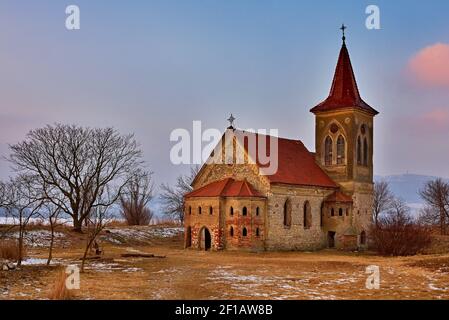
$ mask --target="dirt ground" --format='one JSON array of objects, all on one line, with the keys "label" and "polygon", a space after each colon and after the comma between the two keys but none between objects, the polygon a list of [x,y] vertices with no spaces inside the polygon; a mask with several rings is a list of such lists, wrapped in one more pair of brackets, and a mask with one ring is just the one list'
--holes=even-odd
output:
[{"label": "dirt ground", "polygon": [[[121,229],[117,227],[102,236],[101,245],[105,251],[101,259],[89,261],[86,272],[80,275],[81,289],[73,291],[76,299],[449,299],[449,254],[440,254],[395,258],[377,256],[371,253],[350,253],[333,250],[325,250],[317,252],[265,252],[261,253],[239,252],[206,252],[182,249],[182,234],[179,228],[154,229],[155,227]],[[48,254],[45,246],[33,241],[28,249],[29,263],[19,270],[9,271],[0,271],[0,299],[46,299],[61,269],[67,265],[80,264],[83,241],[83,236],[66,231],[60,233],[60,238],[54,253],[55,263],[48,267],[41,264]],[[377,265],[380,271],[380,289],[367,289],[365,284],[367,279],[366,266]],[[123,258],[120,254],[141,252],[164,256],[166,258]]]}]

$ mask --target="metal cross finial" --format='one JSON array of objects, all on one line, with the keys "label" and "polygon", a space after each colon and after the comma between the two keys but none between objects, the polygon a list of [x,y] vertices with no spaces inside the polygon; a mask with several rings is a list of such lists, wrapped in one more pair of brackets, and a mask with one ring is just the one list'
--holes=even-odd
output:
[{"label": "metal cross finial", "polygon": [[227,120],[229,121],[230,125],[228,128],[229,129],[234,129],[234,122],[236,119],[232,114],[232,112],[230,116]]},{"label": "metal cross finial", "polygon": [[346,39],[345,35],[345,31],[347,28],[343,23],[340,29],[341,31],[342,29],[342,37],[343,43],[345,43],[345,39]]}]

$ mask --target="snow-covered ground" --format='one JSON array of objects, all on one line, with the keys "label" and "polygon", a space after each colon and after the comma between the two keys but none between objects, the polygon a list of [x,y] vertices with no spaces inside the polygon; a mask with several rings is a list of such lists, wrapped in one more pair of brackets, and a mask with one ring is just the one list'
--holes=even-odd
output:
[{"label": "snow-covered ground", "polygon": [[177,236],[184,231],[182,227],[145,227],[131,228],[125,227],[123,228],[115,228],[107,229],[107,234],[102,236],[101,239],[112,243],[119,244],[125,243],[131,241],[143,242],[147,242],[153,239],[158,238],[169,238]]},{"label": "snow-covered ground", "polygon": [[[31,231],[26,231],[24,236],[25,246],[29,247],[40,248],[45,248],[49,247],[51,239],[51,232],[48,230],[29,230]],[[59,246],[66,247],[70,245],[70,241],[66,239],[65,233],[55,232],[54,237],[54,245]],[[9,234],[8,233],[7,238],[18,239],[19,235],[18,231],[13,233]]]}]

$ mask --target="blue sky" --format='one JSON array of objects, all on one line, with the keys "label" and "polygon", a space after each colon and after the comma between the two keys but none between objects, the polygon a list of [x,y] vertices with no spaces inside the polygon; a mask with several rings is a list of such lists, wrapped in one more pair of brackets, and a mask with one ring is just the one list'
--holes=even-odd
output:
[{"label": "blue sky", "polygon": [[[178,173],[187,171],[187,167],[174,167],[169,162],[170,132],[176,128],[191,129],[193,120],[201,120],[206,128],[225,128],[231,111],[237,118],[236,124],[242,128],[278,128],[281,136],[300,139],[313,151],[314,145],[314,119],[308,110],[327,96],[341,43],[340,24],[347,23],[347,42],[360,90],[364,99],[381,113],[375,121],[375,174],[389,174],[411,172],[434,175],[449,176],[448,122],[438,122],[439,128],[433,126],[429,119],[449,114],[448,87],[435,87],[416,84],[408,69],[409,61],[426,47],[439,43],[449,44],[449,1],[279,1],[248,0],[182,1],[9,1],[1,0],[0,8],[0,154],[7,155],[7,144],[22,140],[29,129],[55,122],[73,123],[91,126],[113,126],[124,132],[135,132],[157,182],[173,182]],[[65,7],[71,4],[79,5],[81,12],[81,31],[65,30]],[[370,3],[380,7],[381,30],[365,29],[365,9]],[[9,175],[8,163],[0,161],[0,176]]]}]

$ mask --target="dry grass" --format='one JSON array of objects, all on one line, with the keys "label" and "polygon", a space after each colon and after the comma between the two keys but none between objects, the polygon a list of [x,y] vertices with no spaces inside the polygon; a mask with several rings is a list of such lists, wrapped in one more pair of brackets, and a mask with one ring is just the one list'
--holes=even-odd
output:
[{"label": "dry grass", "polygon": [[22,253],[22,257],[20,257],[19,251],[19,247],[17,241],[13,240],[2,240],[0,243],[0,258],[15,261],[19,260],[19,258],[23,258],[26,255],[25,248],[23,248]]},{"label": "dry grass", "polygon": [[51,300],[68,300],[73,299],[73,295],[71,291],[67,289],[66,284],[67,274],[66,274],[64,269],[61,269],[57,274],[52,288],[50,291],[48,298]]}]

